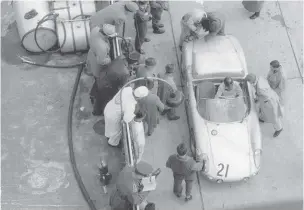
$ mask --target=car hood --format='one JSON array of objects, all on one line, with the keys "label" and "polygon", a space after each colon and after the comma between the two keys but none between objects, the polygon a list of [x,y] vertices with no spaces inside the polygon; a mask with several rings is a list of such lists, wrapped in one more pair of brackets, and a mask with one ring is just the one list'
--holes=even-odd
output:
[{"label": "car hood", "polygon": [[207,123],[208,132],[210,141],[210,152],[211,150],[210,159],[210,163],[213,165],[215,174],[217,174],[219,168],[219,164],[229,165],[229,177],[247,177],[251,174],[252,154],[252,150],[249,132],[248,127],[246,122],[241,123],[219,124]]}]

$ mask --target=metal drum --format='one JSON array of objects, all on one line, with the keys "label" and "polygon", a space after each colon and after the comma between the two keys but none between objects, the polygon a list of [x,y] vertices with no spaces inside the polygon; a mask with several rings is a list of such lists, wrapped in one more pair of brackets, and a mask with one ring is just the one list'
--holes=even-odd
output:
[{"label": "metal drum", "polygon": [[75,52],[84,51],[89,49],[89,39],[90,33],[89,20],[91,19],[78,19],[74,20],[57,20],[56,25],[58,38],[59,46],[61,47],[61,51],[62,53],[71,52]]},{"label": "metal drum", "polygon": [[41,52],[44,50],[48,50],[54,46],[57,42],[57,38],[55,28],[55,24],[54,20],[49,20],[41,24],[37,30],[36,36],[38,44],[39,44],[40,48],[37,45],[35,41],[35,30],[39,21],[43,19],[49,12],[49,6],[47,1],[13,1],[13,8],[17,25],[18,32],[21,40],[22,46],[27,50],[31,52]]},{"label": "metal drum", "polygon": [[72,20],[78,17],[89,16],[90,16],[96,12],[96,9],[95,2],[91,0],[75,1],[66,1],[54,0],[56,1],[52,1],[52,9],[55,13],[59,14],[59,18],[61,19],[68,20]]}]

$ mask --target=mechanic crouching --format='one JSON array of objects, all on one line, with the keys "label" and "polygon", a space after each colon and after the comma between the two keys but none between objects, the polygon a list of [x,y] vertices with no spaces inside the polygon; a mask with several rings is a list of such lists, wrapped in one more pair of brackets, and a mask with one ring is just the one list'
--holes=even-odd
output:
[{"label": "mechanic crouching", "polygon": [[116,188],[113,192],[110,197],[110,205],[112,210],[133,210],[133,205],[138,205],[140,210],[156,209],[154,203],[149,203],[146,199],[150,192],[156,189],[156,178],[161,172],[159,168],[155,172],[152,166],[145,162],[141,161],[134,167],[129,166],[125,166],[118,176],[117,182],[116,184]]}]

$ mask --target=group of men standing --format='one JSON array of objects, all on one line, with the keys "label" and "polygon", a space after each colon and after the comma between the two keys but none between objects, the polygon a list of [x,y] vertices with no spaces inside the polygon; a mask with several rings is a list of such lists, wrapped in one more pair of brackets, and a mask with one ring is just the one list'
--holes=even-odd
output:
[{"label": "group of men standing", "polygon": [[271,123],[275,130],[273,137],[277,137],[283,130],[283,125],[282,120],[284,113],[285,96],[286,82],[286,77],[281,65],[278,60],[274,60],[270,62],[270,69],[267,75],[267,78],[259,77],[253,74],[248,74],[244,80],[251,83],[255,89],[255,101],[258,106],[259,121],[262,123]]},{"label": "group of men standing", "polygon": [[[164,33],[164,25],[160,22],[163,10],[168,10],[166,2],[158,1],[139,1],[135,2],[118,2],[98,12],[91,17],[90,28],[91,28],[90,43],[91,48],[88,53],[87,64],[95,78],[95,82],[90,95],[94,106],[93,115],[100,115],[104,113],[105,119],[106,135],[109,139],[109,145],[117,146],[122,135],[120,121],[122,115],[126,122],[132,121],[137,113],[141,112],[147,125],[147,135],[151,136],[159,121],[158,114],[167,114],[170,121],[179,119],[174,108],[169,106],[170,102],[174,104],[174,100],[178,101],[181,97],[174,81],[173,75],[175,68],[173,64],[168,64],[165,68],[165,72],[157,75],[154,71],[157,63],[155,59],[150,57],[136,67],[136,78],[149,77],[158,77],[166,81],[171,86],[148,79],[135,82],[135,91],[130,88],[121,89],[131,78],[126,59],[122,57],[111,58],[110,40],[114,37],[123,35],[123,25],[131,18],[134,22],[136,31],[135,42],[135,50],[141,54],[145,54],[142,48],[142,43],[151,41],[147,36],[147,23],[152,20],[153,33],[158,34]],[[278,61],[272,61],[271,66],[271,71],[267,76],[268,83],[264,78],[249,74],[245,79],[251,83],[256,89],[257,102],[259,103],[259,116],[261,122],[270,122],[274,124],[275,130],[274,137],[278,136],[283,129],[281,119],[283,115],[282,103],[285,86],[285,78],[281,70],[281,66]],[[110,203],[112,209],[131,209],[131,205],[139,205],[141,209],[155,209],[155,204],[145,201],[151,190],[145,190],[144,177],[150,177],[154,170],[150,164],[140,161],[133,167],[126,166],[120,174],[115,190],[111,196]],[[179,46],[182,51],[183,43],[202,37],[207,41],[212,37],[225,35],[225,20],[221,14],[216,12],[207,12],[197,9],[184,15],[181,21],[182,27]],[[182,190],[181,186],[182,180],[186,182],[186,201],[192,200],[191,191],[195,172],[203,169],[204,162],[195,162],[191,157],[187,156],[187,147],[181,143],[177,148],[177,154],[171,155],[165,165],[173,171],[174,185],[173,192],[177,197],[181,197]],[[233,82],[228,79],[225,84],[233,89]],[[132,98],[132,102],[126,102]],[[122,104],[123,110],[119,109]]]}]

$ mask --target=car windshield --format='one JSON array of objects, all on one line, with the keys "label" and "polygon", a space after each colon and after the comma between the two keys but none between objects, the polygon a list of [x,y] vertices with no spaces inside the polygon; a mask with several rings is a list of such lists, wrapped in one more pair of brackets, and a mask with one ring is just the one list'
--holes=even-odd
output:
[{"label": "car windshield", "polygon": [[[248,104],[249,100],[248,95],[244,93],[248,92],[243,90],[243,95],[236,97],[224,97],[214,98],[217,91],[219,84],[209,83],[209,87],[206,86],[206,84],[200,84],[195,88],[197,103],[197,108],[200,115],[205,119],[212,122],[221,123],[227,123],[241,121],[247,116]],[[210,84],[213,86],[210,89]]]}]

